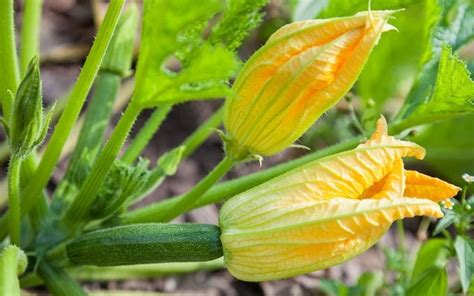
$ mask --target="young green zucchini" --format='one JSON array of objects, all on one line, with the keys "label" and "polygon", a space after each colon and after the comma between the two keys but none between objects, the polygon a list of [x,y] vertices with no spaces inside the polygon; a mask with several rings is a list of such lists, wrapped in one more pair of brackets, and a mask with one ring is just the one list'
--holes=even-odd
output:
[{"label": "young green zucchini", "polygon": [[67,255],[72,264],[83,265],[110,266],[168,262],[185,262],[213,260],[222,256],[222,246],[220,240],[220,229],[217,225],[201,224],[168,224],[149,223],[122,226],[100,230],[84,234],[67,245]]}]

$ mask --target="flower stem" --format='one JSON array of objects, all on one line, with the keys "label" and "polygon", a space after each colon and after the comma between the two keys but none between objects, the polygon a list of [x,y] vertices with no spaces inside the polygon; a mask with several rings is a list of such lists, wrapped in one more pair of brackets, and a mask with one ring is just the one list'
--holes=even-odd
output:
[{"label": "flower stem", "polygon": [[22,22],[21,41],[20,61],[21,63],[21,72],[23,75],[26,71],[29,63],[32,58],[39,55],[39,45],[40,27],[42,7],[42,0],[24,0],[24,10]]},{"label": "flower stem", "polygon": [[194,208],[194,206],[206,191],[207,191],[216,183],[232,168],[235,163],[232,159],[226,156],[211,172],[194,187],[172,206],[165,211],[157,212],[156,221],[162,222],[166,222],[171,220],[188,211]]},{"label": "flower stem", "polygon": [[2,103],[3,115],[8,123],[10,119],[11,107],[5,102],[9,101],[4,99],[7,94],[7,90],[11,90],[14,95],[19,83],[18,60],[16,50],[14,24],[14,13],[13,0],[2,0],[0,3],[0,75],[0,98]]},{"label": "flower stem", "polygon": [[21,165],[22,161],[21,157],[15,154],[12,154],[9,165],[8,178],[9,207],[9,212],[8,216],[9,220],[9,231],[11,243],[17,246],[20,246],[21,230],[21,219],[20,196],[20,177]]},{"label": "flower stem", "polygon": [[[55,128],[36,172],[33,178],[36,182],[32,182],[27,186],[22,194],[22,213],[26,213],[32,208],[35,203],[36,199],[46,185],[60,157],[61,152],[76,121],[82,108],[88,93],[96,76],[105,53],[119,18],[125,0],[112,0],[109,5],[108,9],[103,22],[98,32],[97,37],[87,58],[83,68],[73,89],[69,97],[65,108]],[[8,222],[4,218],[0,222],[0,240],[4,237],[5,233],[3,230]],[[4,7],[5,3],[10,1],[0,1],[0,5]],[[0,8],[0,14],[3,12],[5,7]],[[0,48],[3,48],[1,41]],[[1,14],[0,20],[3,20]],[[1,36],[7,35],[2,33]]]},{"label": "flower stem", "polygon": [[147,121],[143,128],[140,130],[127,149],[123,156],[121,160],[128,164],[133,163],[138,157],[166,118],[168,114],[172,108],[172,104],[165,104],[156,108]]},{"label": "flower stem", "polygon": [[81,221],[88,215],[91,206],[95,199],[100,187],[105,179],[108,172],[112,166],[115,159],[122,147],[127,137],[129,132],[142,109],[134,104],[132,98],[132,103],[130,103],[114,130],[110,138],[95,162],[90,172],[84,182],[83,186],[68,208],[65,217],[67,224],[75,224],[76,221]]},{"label": "flower stem", "polygon": [[[309,154],[300,158],[278,165],[268,169],[264,170],[236,179],[218,184],[205,193],[196,202],[192,204],[192,208],[198,208],[210,204],[223,201],[237,194],[273,178],[305,163],[343,151],[354,148],[364,137],[355,137],[349,140]],[[136,223],[158,222],[163,221],[161,216],[183,200],[186,195],[181,195],[164,200],[130,212],[123,215],[120,218],[121,223],[125,224]]]}]

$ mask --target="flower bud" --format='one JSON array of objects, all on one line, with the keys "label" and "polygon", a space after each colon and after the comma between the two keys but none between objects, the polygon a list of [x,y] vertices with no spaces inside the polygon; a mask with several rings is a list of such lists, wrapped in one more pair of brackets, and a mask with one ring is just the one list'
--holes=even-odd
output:
[{"label": "flower bud", "polygon": [[42,142],[46,134],[49,123],[51,112],[44,118],[43,112],[39,63],[37,58],[33,58],[29,65],[27,72],[17,91],[12,110],[12,115],[8,127],[8,134],[12,152],[16,154],[26,155],[31,152],[34,148]]},{"label": "flower bud", "polygon": [[385,119],[380,119],[377,130],[369,140],[355,149],[311,162],[234,197],[225,203],[220,213],[221,239],[223,246],[225,263],[229,271],[237,278],[248,281],[262,281],[286,278],[329,267],[343,262],[362,253],[378,241],[396,219],[421,215],[440,218],[443,214],[437,202],[454,196],[460,189],[443,181],[415,172],[404,170],[402,157],[410,156],[422,159],[425,153],[423,148],[411,142],[401,141],[387,135]]},{"label": "flower bud", "polygon": [[226,101],[224,124],[227,131],[226,142],[226,152],[236,159],[244,159],[254,155],[268,156],[280,152],[300,137],[313,123],[319,117],[349,91],[362,69],[372,49],[383,32],[394,28],[386,23],[392,11],[374,11],[359,13],[353,16],[323,20],[307,20],[293,23],[283,27],[273,34],[264,46],[251,57],[242,69],[233,86],[233,95]]}]

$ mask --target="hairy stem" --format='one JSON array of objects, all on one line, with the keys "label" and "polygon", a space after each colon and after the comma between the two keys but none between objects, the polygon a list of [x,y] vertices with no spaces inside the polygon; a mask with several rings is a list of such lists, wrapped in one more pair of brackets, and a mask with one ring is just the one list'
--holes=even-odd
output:
[{"label": "hairy stem", "polygon": [[22,160],[20,156],[13,154],[10,159],[8,175],[8,182],[9,204],[9,232],[11,243],[17,246],[20,246],[21,232],[21,219],[20,196],[20,178],[21,166]]},{"label": "hairy stem", "polygon": [[83,186],[67,210],[65,218],[68,224],[83,220],[88,214],[90,209],[102,184],[105,179],[108,172],[112,166],[114,161],[121,149],[136,119],[141,112],[141,108],[134,104],[132,98],[132,103],[130,103],[114,130],[110,138],[95,162],[85,181]]},{"label": "hairy stem", "polygon": [[154,110],[154,111],[147,121],[143,128],[137,134],[127,149],[122,158],[122,161],[129,164],[133,163],[139,156],[163,122],[172,108],[172,104],[165,104]]}]

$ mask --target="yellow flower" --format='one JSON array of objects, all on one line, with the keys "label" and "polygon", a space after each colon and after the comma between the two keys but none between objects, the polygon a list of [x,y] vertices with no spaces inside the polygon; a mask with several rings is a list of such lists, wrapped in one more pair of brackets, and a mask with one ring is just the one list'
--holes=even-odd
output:
[{"label": "yellow flower", "polygon": [[394,28],[386,23],[393,11],[374,11],[359,13],[351,17],[335,18],[323,20],[307,20],[293,23],[283,27],[273,34],[264,46],[251,57],[240,72],[233,86],[233,95],[226,101],[224,123],[227,132],[226,149],[228,154],[235,159],[244,159],[253,155],[268,156],[279,152],[289,146],[303,134],[310,126],[319,117],[349,91],[362,69],[372,49],[383,32]]},{"label": "yellow flower", "polygon": [[249,281],[261,281],[285,278],[329,267],[345,261],[363,252],[377,242],[395,220],[421,215],[439,218],[443,216],[438,202],[445,200],[457,194],[459,188],[443,181],[417,172],[405,170],[403,166],[402,157],[415,157],[422,160],[425,153],[423,148],[413,143],[399,140],[387,135],[385,118],[381,118],[377,124],[377,129],[370,139],[353,150],[333,155],[307,164],[234,197],[224,204],[220,214],[221,236],[224,252],[224,258],[229,271],[237,278]]}]

